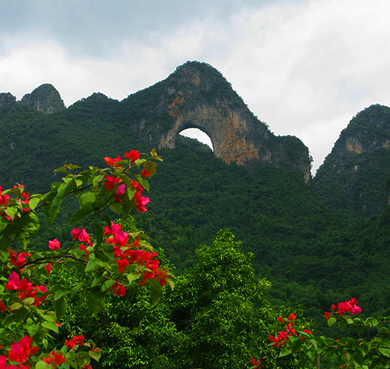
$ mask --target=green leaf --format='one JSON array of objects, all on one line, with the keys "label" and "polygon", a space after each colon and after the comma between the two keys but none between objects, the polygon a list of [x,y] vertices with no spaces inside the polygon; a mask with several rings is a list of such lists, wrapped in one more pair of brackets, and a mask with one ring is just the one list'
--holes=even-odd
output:
[{"label": "green leaf", "polygon": [[141,276],[141,274],[139,273],[130,273],[126,275],[126,276],[128,280],[130,285],[133,281],[134,281],[140,278]]},{"label": "green leaf", "polygon": [[155,304],[159,303],[162,297],[162,288],[161,286],[156,279],[155,280],[154,278],[149,281],[150,291],[150,295],[152,303]]},{"label": "green leaf", "polygon": [[101,243],[102,243],[103,239],[103,228],[100,224],[96,223],[93,223],[94,231],[95,229],[96,243],[95,248],[96,250]]},{"label": "green leaf", "polygon": [[382,347],[378,347],[378,350],[383,356],[390,357],[390,349],[388,348]]},{"label": "green leaf", "polygon": [[53,223],[59,211],[60,205],[61,205],[63,200],[66,195],[67,191],[67,187],[69,186],[69,183],[62,183],[58,186],[57,191],[57,193],[53,199],[51,203],[50,207],[47,212],[47,219],[49,224]]},{"label": "green leaf", "polygon": [[356,324],[355,327],[359,336],[361,336],[364,330],[364,325],[362,325]]},{"label": "green leaf", "polygon": [[[80,290],[82,287],[84,283],[85,282],[82,282],[80,283],[71,289],[70,294],[72,297],[76,295]],[[83,266],[85,265],[81,263]]]},{"label": "green leaf", "polygon": [[80,197],[79,201],[80,207],[80,209],[82,209],[85,211],[89,212],[92,208],[92,206],[96,199],[95,195],[91,192],[84,192]]},{"label": "green leaf", "polygon": [[29,206],[32,211],[34,211],[37,206],[39,203],[40,201],[41,203],[41,198],[39,197],[34,197],[29,200]]},{"label": "green leaf", "polygon": [[98,312],[102,306],[104,302],[107,291],[102,292],[99,286],[95,286],[97,287],[92,288],[88,294],[86,298],[87,304],[91,313],[94,314]]},{"label": "green leaf", "polygon": [[291,354],[292,353],[292,349],[291,348],[287,346],[288,347],[283,347],[283,348],[280,353],[279,357],[283,357]]},{"label": "green leaf", "polygon": [[54,301],[56,301],[63,297],[64,296],[69,292],[67,291],[62,289],[55,291]]},{"label": "green leaf", "polygon": [[150,178],[155,174],[157,169],[157,165],[156,163],[151,161],[148,161],[144,163],[144,169],[148,170],[150,173],[149,179]]},{"label": "green leaf", "polygon": [[85,264],[82,262],[78,260],[76,260],[75,259],[74,264],[76,268],[79,272],[84,273],[85,269]]},{"label": "green leaf", "polygon": [[35,235],[39,229],[39,220],[35,213],[31,212],[26,212],[21,218],[17,219],[14,223],[16,232],[15,233],[17,239],[20,244],[25,249],[31,240]]},{"label": "green leaf", "polygon": [[0,232],[1,232],[6,228],[9,223],[7,219],[5,219],[7,218],[3,216],[1,217],[0,218]]},{"label": "green leaf", "polygon": [[36,369],[51,369],[52,367],[52,366],[48,364],[43,361],[38,361],[35,366]]},{"label": "green leaf", "polygon": [[72,216],[70,222],[70,224],[73,224],[83,219],[89,215],[89,211],[87,211],[83,209],[78,209]]},{"label": "green leaf", "polygon": [[39,328],[38,325],[34,324],[31,324],[27,325],[27,330],[31,338],[32,337],[35,335]]},{"label": "green leaf", "polygon": [[48,321],[44,321],[42,324],[42,326],[57,333],[59,332],[57,324],[54,322]]},{"label": "green leaf", "polygon": [[63,295],[62,297],[55,301],[54,302],[54,307],[56,314],[57,318],[60,319],[65,314],[67,306],[67,301],[65,297]]},{"label": "green leaf", "polygon": [[10,307],[11,312],[12,311],[20,309],[22,306],[22,304],[18,302],[13,303]]},{"label": "green leaf", "polygon": [[99,361],[101,356],[101,350],[98,350],[94,351],[90,350],[88,353],[91,358],[97,361]]},{"label": "green leaf", "polygon": [[344,330],[347,325],[347,322],[344,320],[342,320],[338,322],[338,327],[341,333]]},{"label": "green leaf", "polygon": [[336,323],[337,321],[337,319],[333,317],[332,317],[328,319],[327,322],[328,326],[330,327]]},{"label": "green leaf", "polygon": [[85,269],[85,271],[86,273],[92,271],[102,263],[102,261],[100,259],[96,258],[90,258]]},{"label": "green leaf", "polygon": [[110,205],[111,210],[118,214],[122,213],[121,212],[121,205],[117,202],[114,203]]}]

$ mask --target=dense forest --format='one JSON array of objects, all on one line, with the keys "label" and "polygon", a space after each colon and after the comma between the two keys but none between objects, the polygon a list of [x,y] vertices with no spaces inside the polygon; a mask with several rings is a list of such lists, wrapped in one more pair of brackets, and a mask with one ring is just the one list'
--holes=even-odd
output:
[{"label": "dense forest", "polygon": [[[330,334],[323,318],[323,312],[334,302],[356,297],[366,316],[390,316],[390,293],[387,286],[390,281],[389,254],[390,230],[390,211],[387,207],[386,181],[390,170],[390,156],[386,145],[376,148],[368,147],[374,136],[387,137],[389,108],[374,106],[354,117],[314,179],[308,184],[299,172],[255,163],[250,169],[234,164],[227,165],[206,146],[192,139],[177,136],[175,149],[162,149],[157,153],[164,159],[151,181],[150,200],[147,212],[136,215],[131,226],[141,228],[151,237],[153,247],[162,249],[178,280],[177,289],[166,295],[166,302],[155,308],[149,307],[151,329],[154,335],[161,327],[172,342],[179,342],[189,365],[210,365],[209,351],[201,349],[206,341],[195,348],[191,345],[191,335],[211,322],[199,318],[198,312],[211,304],[260,304],[301,311],[308,322],[315,321],[314,327],[318,332]],[[60,174],[52,171],[66,163],[103,166],[105,157],[115,157],[132,148],[147,153],[151,148],[140,140],[121,117],[120,103],[101,94],[94,95],[54,114],[45,114],[22,104],[14,102],[0,106],[0,181],[2,188],[12,187],[16,183],[23,183],[30,193],[48,192],[48,184],[57,180]],[[188,305],[175,303],[187,293],[192,279],[198,279],[210,261],[208,254],[216,253],[219,247],[225,247],[237,261],[237,272],[226,259],[216,270],[218,280],[234,280],[235,276],[247,274],[246,284],[236,284],[223,292],[208,291],[207,282],[196,294],[199,298]],[[64,205],[56,223],[42,229],[31,246],[37,249],[49,239],[57,238],[62,242],[69,240],[72,226],[65,221],[76,204]],[[156,345],[155,360],[162,360],[156,367],[163,367],[166,356],[176,360],[171,347],[157,346],[158,336],[150,339],[147,332],[138,331],[138,339],[133,341],[137,324],[133,322],[127,333],[133,350],[141,350],[134,342],[147,342],[151,346]],[[135,304],[148,305],[141,291],[137,302],[109,303],[116,308],[111,314],[125,319],[124,326],[128,323],[122,312]],[[362,155],[343,151],[342,146],[352,134],[365,149]],[[133,101],[147,110],[148,102],[152,98],[147,89],[126,100],[128,105]],[[107,335],[126,337],[122,327],[115,331],[114,324],[107,315]],[[253,325],[260,308],[255,308],[250,315],[243,315],[242,325]],[[248,292],[255,280],[263,281],[257,297]],[[82,329],[93,332],[95,323],[91,322]],[[83,316],[69,316],[80,325]],[[105,364],[110,367],[111,359],[107,355]],[[137,352],[140,364],[143,359],[142,352]],[[243,364],[240,350],[237,363]],[[335,166],[348,168],[341,173]],[[195,357],[202,357],[200,364]],[[235,334],[235,339],[244,340]],[[251,345],[259,344],[254,340]]]}]

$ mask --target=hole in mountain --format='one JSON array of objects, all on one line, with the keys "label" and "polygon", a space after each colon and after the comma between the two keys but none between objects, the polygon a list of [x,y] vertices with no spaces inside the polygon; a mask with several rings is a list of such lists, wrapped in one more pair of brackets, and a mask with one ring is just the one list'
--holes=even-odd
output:
[{"label": "hole in mountain", "polygon": [[210,138],[206,133],[201,130],[197,128],[189,128],[184,130],[179,133],[179,136],[183,136],[189,138],[194,139],[208,146],[213,151],[214,151],[212,142]]}]

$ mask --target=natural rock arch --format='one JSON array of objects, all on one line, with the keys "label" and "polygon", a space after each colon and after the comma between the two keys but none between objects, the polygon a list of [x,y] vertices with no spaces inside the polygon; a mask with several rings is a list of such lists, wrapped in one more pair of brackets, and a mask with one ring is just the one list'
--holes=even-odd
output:
[{"label": "natural rock arch", "polygon": [[237,94],[222,74],[208,64],[197,62],[188,62],[181,66],[165,80],[133,95],[124,101],[125,105],[134,115],[131,125],[133,130],[137,132],[139,138],[156,148],[174,148],[177,135],[186,128],[197,128],[205,132],[211,139],[214,150],[214,154],[228,164],[234,162],[239,165],[249,166],[253,163],[258,161],[267,166],[277,167],[302,172],[306,181],[310,181],[310,159],[307,147],[297,138],[292,136],[276,136],[269,130],[267,125],[256,118]]},{"label": "natural rock arch", "polygon": [[[179,132],[178,136],[176,137],[182,137],[189,138],[193,140],[197,140],[198,142],[203,144],[207,146],[213,153],[214,151],[213,144],[210,138],[205,132],[198,128],[192,128],[194,127],[190,128],[187,128]],[[177,140],[176,143],[177,145]]]}]

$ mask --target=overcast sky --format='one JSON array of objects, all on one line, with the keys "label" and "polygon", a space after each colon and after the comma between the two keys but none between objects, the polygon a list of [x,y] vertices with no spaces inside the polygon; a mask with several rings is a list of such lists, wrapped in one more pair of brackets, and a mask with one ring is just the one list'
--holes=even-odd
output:
[{"label": "overcast sky", "polygon": [[258,118],[267,123],[275,135],[294,135],[300,138],[309,149],[313,159],[313,172],[320,166],[340,134],[355,114],[374,103],[390,106],[390,0],[182,0],[61,0],[0,0],[0,92],[10,92],[19,99],[43,83],[52,83],[60,93],[67,106],[96,92],[120,100],[165,78],[178,66],[191,59],[209,63],[221,72]]}]

